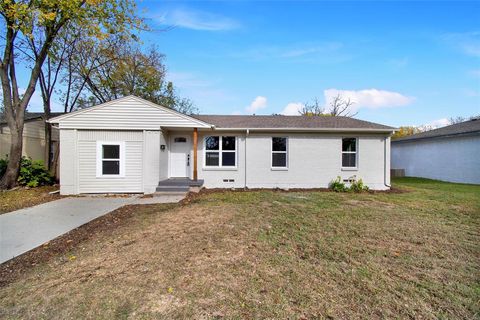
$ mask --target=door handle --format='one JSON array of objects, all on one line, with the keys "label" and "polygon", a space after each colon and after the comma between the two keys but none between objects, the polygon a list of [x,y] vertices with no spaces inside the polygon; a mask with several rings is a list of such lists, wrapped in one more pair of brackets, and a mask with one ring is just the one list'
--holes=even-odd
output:
[{"label": "door handle", "polygon": [[190,154],[188,154],[187,157],[187,166],[189,166],[190,160]]}]

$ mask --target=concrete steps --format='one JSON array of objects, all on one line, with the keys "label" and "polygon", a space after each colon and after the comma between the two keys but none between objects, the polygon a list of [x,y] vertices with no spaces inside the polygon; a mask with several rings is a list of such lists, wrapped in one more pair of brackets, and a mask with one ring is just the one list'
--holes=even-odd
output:
[{"label": "concrete steps", "polygon": [[157,192],[181,193],[185,193],[189,192],[191,187],[201,187],[203,184],[203,180],[199,180],[195,181],[187,178],[171,178],[159,182],[159,183],[156,189]]}]

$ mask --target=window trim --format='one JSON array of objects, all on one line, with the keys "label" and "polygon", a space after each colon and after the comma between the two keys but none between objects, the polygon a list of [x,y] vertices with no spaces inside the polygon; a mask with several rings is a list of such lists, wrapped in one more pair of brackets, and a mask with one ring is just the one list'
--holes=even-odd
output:
[{"label": "window trim", "polygon": [[[203,137],[203,162],[202,166],[204,170],[237,170],[238,166],[238,137],[235,135],[207,135]],[[219,152],[219,166],[207,165],[206,162],[206,152]],[[223,156],[223,152],[230,152],[235,154],[235,166],[223,166],[222,164]],[[210,137],[219,137],[219,150],[206,150],[206,139]],[[234,137],[235,141],[235,150],[223,150],[223,137]]]},{"label": "window trim", "polygon": [[[274,171],[284,171],[289,169],[289,137],[287,136],[271,136],[270,142],[271,148],[270,158],[271,162],[271,170]],[[273,166],[273,154],[276,153],[285,153],[286,155],[286,165],[284,166]],[[273,148],[273,138],[282,138],[286,139],[286,150],[284,151],[274,151]]]},{"label": "window trim", "polygon": [[[125,141],[97,141],[96,146],[96,178],[125,178]],[[103,158],[103,145],[119,145],[119,157],[118,161],[120,161],[119,166],[119,174],[103,174],[103,161],[108,160],[118,160],[114,159]]]},{"label": "window trim", "polygon": [[[345,136],[341,138],[341,170],[344,171],[356,171],[358,170],[359,154],[359,137],[353,136]],[[356,151],[355,152],[349,151],[343,151],[343,139],[347,139],[349,138],[354,138],[355,140],[355,147]],[[353,167],[344,167],[343,164],[343,154],[355,154],[355,166]]]}]

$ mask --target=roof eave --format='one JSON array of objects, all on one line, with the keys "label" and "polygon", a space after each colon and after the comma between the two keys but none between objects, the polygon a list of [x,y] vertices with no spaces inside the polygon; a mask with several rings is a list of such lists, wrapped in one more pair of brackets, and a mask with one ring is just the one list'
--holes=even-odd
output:
[{"label": "roof eave", "polygon": [[240,128],[220,128],[216,127],[215,130],[218,131],[243,131],[247,130],[252,131],[257,131],[270,132],[277,131],[300,132],[359,132],[380,133],[393,133],[399,129],[393,128],[384,129],[378,128],[244,128],[246,127]]},{"label": "roof eave", "polygon": [[425,137],[414,137],[402,139],[392,140],[392,143],[409,142],[413,142],[421,140],[439,139],[443,138],[447,138],[459,136],[473,135],[477,135],[480,134],[480,131],[470,131],[472,132],[467,132],[448,134],[440,135]]}]

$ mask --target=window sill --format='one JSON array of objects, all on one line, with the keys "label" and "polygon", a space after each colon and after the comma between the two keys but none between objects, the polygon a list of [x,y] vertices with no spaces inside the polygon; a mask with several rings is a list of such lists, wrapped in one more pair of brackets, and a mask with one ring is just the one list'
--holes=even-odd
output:
[{"label": "window sill", "polygon": [[288,171],[288,167],[271,167],[271,171]]},{"label": "window sill", "polygon": [[99,175],[95,177],[98,179],[120,179],[125,178],[125,176],[117,175]]},{"label": "window sill", "polygon": [[238,171],[238,168],[236,167],[203,167],[202,170],[205,171]]},{"label": "window sill", "polygon": [[358,171],[358,168],[356,167],[343,167],[342,166],[341,171]]}]

